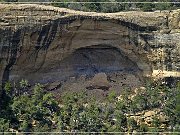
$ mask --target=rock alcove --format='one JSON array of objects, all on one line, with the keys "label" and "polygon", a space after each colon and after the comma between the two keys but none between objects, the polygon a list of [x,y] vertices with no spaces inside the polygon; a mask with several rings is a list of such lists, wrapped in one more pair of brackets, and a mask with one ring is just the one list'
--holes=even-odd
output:
[{"label": "rock alcove", "polygon": [[59,67],[63,72],[64,69],[66,73],[67,69],[69,73],[72,73],[72,75],[76,75],[77,76],[85,74],[85,75],[92,76],[95,74],[102,72],[106,73],[117,72],[134,73],[142,71],[138,68],[138,67],[136,63],[132,61],[126,56],[118,49],[114,47],[106,45],[98,45],[94,46],[91,46],[77,49],[70,55],[62,60]]},{"label": "rock alcove", "polygon": [[[170,60],[171,68],[172,72],[177,76],[179,75],[178,68],[179,70],[179,42],[180,38],[179,33],[179,10],[175,10],[171,12],[135,12],[105,13],[83,12],[40,5],[14,5],[8,4],[6,5],[0,4],[1,15],[0,30],[0,80],[3,88],[4,84],[8,81],[17,82],[23,78],[29,80],[30,83],[35,83],[39,82],[44,83],[56,83],[59,85],[60,80],[72,81],[74,77],[77,82],[79,77],[79,86],[68,85],[66,86],[70,88],[72,86],[74,90],[80,86],[79,90],[83,87],[81,83],[85,84],[82,76],[90,77],[89,80],[99,73],[105,73],[109,82],[114,82],[115,89],[119,89],[119,86],[129,83],[130,85],[135,81],[143,77],[149,77],[153,76],[154,70],[167,70],[167,60]],[[73,83],[77,83],[75,80]]]}]

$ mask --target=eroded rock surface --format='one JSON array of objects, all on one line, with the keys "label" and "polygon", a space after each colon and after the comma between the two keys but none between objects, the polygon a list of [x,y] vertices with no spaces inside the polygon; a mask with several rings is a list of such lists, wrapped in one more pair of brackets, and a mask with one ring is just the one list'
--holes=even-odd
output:
[{"label": "eroded rock surface", "polygon": [[38,5],[28,5],[0,4],[0,61],[0,79],[3,85],[7,81],[17,81],[23,78],[27,79],[32,83],[38,82],[45,83],[50,83],[70,80],[74,78],[76,79],[84,76],[85,80],[89,77],[93,77],[94,75],[102,72],[106,73],[109,78],[113,83],[113,78],[117,78],[114,82],[118,83],[116,87],[124,84],[124,82],[118,81],[117,77],[119,74],[124,75],[128,82],[135,80],[133,77],[137,78],[134,84],[143,79],[144,76],[151,76],[154,69],[155,70],[165,70],[179,72],[180,68],[180,10],[157,12],[131,12],[107,13],[83,12],[48,6]]}]

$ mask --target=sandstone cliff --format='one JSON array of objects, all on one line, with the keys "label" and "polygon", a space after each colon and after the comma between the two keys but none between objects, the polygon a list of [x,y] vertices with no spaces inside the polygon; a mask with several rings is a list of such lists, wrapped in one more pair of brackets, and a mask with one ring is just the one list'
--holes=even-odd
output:
[{"label": "sandstone cliff", "polygon": [[135,74],[139,77],[152,75],[153,71],[159,70],[166,71],[171,71],[176,74],[173,76],[179,76],[180,66],[180,10],[156,12],[144,12],[138,11],[134,12],[102,13],[74,11],[67,9],[41,5],[30,5],[0,4],[0,79],[3,85],[8,80],[18,80],[22,78],[26,78],[32,82],[43,82],[41,83],[53,82],[70,77],[82,75],[92,75],[101,72],[122,72],[128,74]]}]

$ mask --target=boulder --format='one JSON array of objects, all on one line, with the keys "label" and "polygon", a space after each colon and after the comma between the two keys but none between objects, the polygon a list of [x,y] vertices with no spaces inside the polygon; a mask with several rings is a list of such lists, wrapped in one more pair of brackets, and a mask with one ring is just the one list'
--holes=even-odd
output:
[{"label": "boulder", "polygon": [[110,84],[107,79],[107,75],[104,73],[97,73],[99,74],[95,74],[95,75],[89,83],[87,87],[85,88],[92,90],[92,89],[96,89],[109,90],[110,86],[111,88]]}]

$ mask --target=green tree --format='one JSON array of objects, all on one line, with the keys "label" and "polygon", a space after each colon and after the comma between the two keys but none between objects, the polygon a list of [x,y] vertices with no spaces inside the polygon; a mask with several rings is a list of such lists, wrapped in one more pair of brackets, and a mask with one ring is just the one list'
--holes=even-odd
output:
[{"label": "green tree", "polygon": [[128,118],[127,122],[128,132],[133,132],[133,131],[138,129],[138,126],[136,121],[132,118]]},{"label": "green tree", "polygon": [[152,11],[153,5],[154,4],[148,3],[144,3],[142,7],[142,10],[145,11]]},{"label": "green tree", "polygon": [[180,95],[179,97],[180,93],[179,85],[178,83],[176,88],[167,89],[166,88],[164,92],[165,94],[164,104],[163,107],[163,111],[168,118],[169,120],[168,126],[172,128],[169,130],[173,131],[176,126],[179,125],[180,125],[180,112],[179,114],[180,110],[179,108],[180,100],[179,102]]},{"label": "green tree", "polygon": [[28,87],[28,85],[29,85],[27,80],[22,79],[20,82],[20,88],[23,88],[24,89]]},{"label": "green tree", "polygon": [[148,126],[145,124],[140,124],[140,126],[138,130],[138,132],[148,132]]},{"label": "green tree", "polygon": [[11,96],[12,94],[12,90],[13,88],[10,82],[6,82],[4,89],[7,95]]},{"label": "green tree", "polygon": [[171,10],[172,8],[172,4],[167,2],[172,2],[169,0],[164,0],[163,3],[159,3],[155,4],[155,9],[158,10]]},{"label": "green tree", "polygon": [[[53,2],[52,5],[58,7],[62,7],[67,8],[69,4],[70,3],[66,3],[70,0],[53,0],[54,4]],[[65,2],[63,3],[58,3],[59,2]],[[56,1],[57,3],[55,3]]]},{"label": "green tree", "polygon": [[[32,95],[23,95],[15,97],[14,97],[13,101],[12,108],[15,113],[18,120],[20,124],[19,125],[19,130],[24,131],[32,131],[37,130],[37,126],[40,132],[41,129],[47,129],[48,132],[51,128],[52,124],[52,120],[54,119],[55,115],[57,115],[59,111],[59,108],[57,103],[54,99],[52,94],[49,93],[49,94],[43,91],[43,86],[40,84],[36,84],[33,91]],[[34,121],[37,123],[35,127],[34,129],[32,123]],[[45,128],[48,127],[50,128]]]},{"label": "green tree", "polygon": [[8,132],[9,130],[9,128],[10,122],[5,119],[1,118],[0,119],[0,130],[1,134],[3,132]]},{"label": "green tree", "polygon": [[114,90],[110,92],[109,92],[107,97],[110,103],[111,102],[112,102],[116,100],[116,96],[117,96],[116,92]]},{"label": "green tree", "polygon": [[127,119],[123,112],[120,110],[115,110],[115,117],[116,121],[115,124],[116,126],[115,131],[120,132],[125,132],[124,128],[125,130],[127,127]]}]

